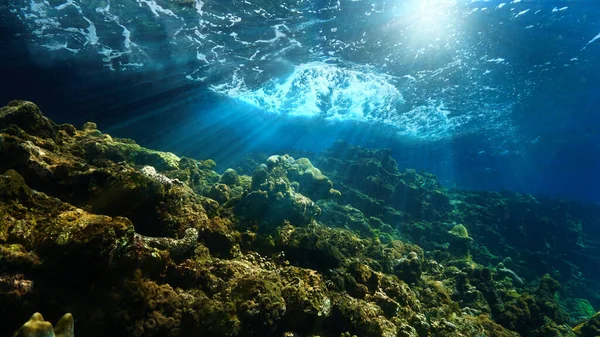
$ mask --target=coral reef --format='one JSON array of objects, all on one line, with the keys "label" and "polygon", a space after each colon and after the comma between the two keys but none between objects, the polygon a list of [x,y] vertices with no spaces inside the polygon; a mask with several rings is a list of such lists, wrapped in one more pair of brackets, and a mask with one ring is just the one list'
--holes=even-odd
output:
[{"label": "coral reef", "polygon": [[[33,103],[15,100],[0,110],[0,307],[5,329],[17,332],[17,336],[45,335],[66,336],[231,336],[414,337],[479,336],[596,336],[598,316],[592,308],[600,302],[596,290],[598,246],[591,239],[600,218],[600,209],[558,200],[543,200],[517,194],[445,190],[432,175],[399,169],[388,150],[370,150],[341,143],[317,157],[280,155],[247,160],[234,170],[215,173],[215,161],[192,159],[143,148],[130,140],[112,138],[88,122],[80,130],[71,125],[58,125],[44,116]],[[37,313],[21,329],[19,325],[38,310],[53,320],[70,311],[54,328]],[[73,331],[73,316],[77,318],[77,331]]]}]

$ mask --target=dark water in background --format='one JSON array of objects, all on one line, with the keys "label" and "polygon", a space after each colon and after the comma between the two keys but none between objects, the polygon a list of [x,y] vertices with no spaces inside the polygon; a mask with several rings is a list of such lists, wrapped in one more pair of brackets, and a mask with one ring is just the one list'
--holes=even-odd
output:
[{"label": "dark water in background", "polygon": [[194,157],[215,159],[222,169],[252,151],[275,153],[291,148],[320,151],[339,139],[361,145],[392,148],[400,166],[434,172],[445,185],[477,189],[504,189],[600,202],[600,40],[593,40],[600,32],[600,4],[593,1],[468,1],[345,1],[252,1],[196,1],[186,8],[167,1],[10,1],[0,4],[2,49],[0,63],[0,102],[16,98],[35,101],[50,118],[78,125],[90,119],[111,135],[132,138],[146,146]]}]

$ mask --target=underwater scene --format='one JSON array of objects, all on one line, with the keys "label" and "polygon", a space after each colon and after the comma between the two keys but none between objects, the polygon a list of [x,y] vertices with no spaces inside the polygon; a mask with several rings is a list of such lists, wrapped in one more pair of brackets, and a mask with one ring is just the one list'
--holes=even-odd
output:
[{"label": "underwater scene", "polygon": [[1,0],[0,11],[0,337],[210,337],[600,337],[600,0]]}]

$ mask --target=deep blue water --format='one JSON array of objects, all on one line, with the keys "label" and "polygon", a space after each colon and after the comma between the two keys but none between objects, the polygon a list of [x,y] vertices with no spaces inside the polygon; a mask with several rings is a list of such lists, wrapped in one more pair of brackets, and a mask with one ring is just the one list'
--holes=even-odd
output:
[{"label": "deep blue water", "polygon": [[182,155],[215,159],[222,169],[254,150],[273,154],[291,149],[321,151],[339,139],[360,145],[392,148],[400,166],[434,172],[446,186],[477,189],[506,189],[600,203],[600,3],[596,1],[457,1],[444,0],[350,1],[238,1],[194,0],[183,6],[167,0],[89,1],[71,0],[9,0],[0,4],[0,30],[2,45],[0,65],[0,101],[23,99],[34,101],[54,120],[80,125],[90,119],[111,135],[133,138],[141,144]]}]

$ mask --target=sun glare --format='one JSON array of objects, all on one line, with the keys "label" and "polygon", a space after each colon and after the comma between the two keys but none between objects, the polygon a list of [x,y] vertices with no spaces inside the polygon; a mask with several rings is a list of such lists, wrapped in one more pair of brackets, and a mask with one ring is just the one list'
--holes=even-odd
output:
[{"label": "sun glare", "polygon": [[450,23],[452,22],[452,9],[456,4],[456,0],[414,0],[410,6],[410,15],[404,18],[403,22],[410,22],[410,26],[413,30],[413,37],[419,41],[429,43],[444,36]]},{"label": "sun glare", "polygon": [[448,17],[448,9],[452,7],[457,3],[453,0],[418,0],[418,19],[422,24],[426,24],[435,26],[439,26],[447,21]]}]

